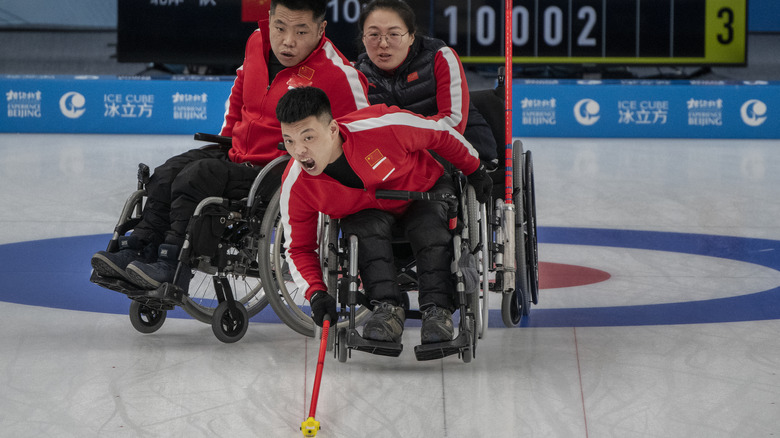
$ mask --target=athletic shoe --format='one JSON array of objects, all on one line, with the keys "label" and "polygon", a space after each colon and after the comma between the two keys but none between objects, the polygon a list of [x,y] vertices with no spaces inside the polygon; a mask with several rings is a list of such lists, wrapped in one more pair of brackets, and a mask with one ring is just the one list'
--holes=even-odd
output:
[{"label": "athletic shoe", "polygon": [[143,245],[138,239],[132,236],[121,236],[118,238],[119,252],[100,251],[94,254],[91,260],[91,264],[96,273],[102,277],[111,278],[118,278],[131,281],[126,271],[127,266],[132,262],[137,261],[144,262],[148,262],[142,251]]},{"label": "athletic shoe", "polygon": [[452,341],[454,329],[452,319],[452,313],[446,309],[438,307],[432,303],[422,307],[422,319],[421,338],[422,344],[426,344]]},{"label": "athletic shoe", "polygon": [[405,314],[403,307],[393,305],[385,302],[372,302],[375,306],[372,314],[363,327],[363,339],[386,342],[400,343],[404,328]]},{"label": "athletic shoe", "polygon": [[163,283],[169,282],[173,281],[178,263],[178,258],[180,250],[179,246],[167,244],[161,244],[159,248],[157,261],[153,263],[148,264],[137,261],[131,262],[127,267],[126,271],[132,283],[144,289],[156,289]]}]

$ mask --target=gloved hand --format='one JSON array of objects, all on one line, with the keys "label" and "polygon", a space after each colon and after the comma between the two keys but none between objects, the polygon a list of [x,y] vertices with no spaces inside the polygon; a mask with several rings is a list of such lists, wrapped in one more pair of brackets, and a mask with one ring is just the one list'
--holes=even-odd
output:
[{"label": "gloved hand", "polygon": [[481,204],[486,203],[489,199],[492,191],[493,183],[491,178],[487,173],[483,164],[480,164],[477,170],[468,175],[468,181],[474,188],[477,201]]},{"label": "gloved hand", "polygon": [[337,315],[336,300],[326,292],[321,290],[318,290],[311,296],[310,301],[312,312],[313,321],[322,328],[325,314],[330,315],[331,325],[336,321]]}]

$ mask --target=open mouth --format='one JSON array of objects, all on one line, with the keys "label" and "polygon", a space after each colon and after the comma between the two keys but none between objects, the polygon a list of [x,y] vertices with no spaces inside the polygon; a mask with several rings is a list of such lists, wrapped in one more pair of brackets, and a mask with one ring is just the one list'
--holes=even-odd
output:
[{"label": "open mouth", "polygon": [[314,159],[312,158],[307,158],[309,159],[305,159],[299,160],[299,161],[304,169],[309,171],[313,169],[315,169],[314,168],[316,164]]}]

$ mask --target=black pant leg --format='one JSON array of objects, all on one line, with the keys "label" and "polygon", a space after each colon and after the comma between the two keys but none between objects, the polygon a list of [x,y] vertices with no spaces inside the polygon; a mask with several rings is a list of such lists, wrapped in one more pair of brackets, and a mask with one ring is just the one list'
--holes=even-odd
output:
[{"label": "black pant leg", "polygon": [[170,209],[170,231],[166,234],[165,241],[172,244],[181,245],[184,239],[187,226],[198,204],[207,197],[213,196],[240,199],[247,196],[253,181],[261,169],[231,162],[224,157],[217,158],[206,158],[194,161],[185,166],[173,181],[171,191],[172,197]]},{"label": "black pant leg", "polygon": [[[450,310],[454,310],[454,283],[451,271],[451,265],[453,258],[452,235],[449,229],[447,214],[448,207],[446,202],[430,201],[415,201],[404,214],[401,221],[415,257],[419,287],[419,306],[431,304]],[[454,194],[455,190],[450,176],[445,174],[430,191],[442,192]]]},{"label": "black pant leg", "polygon": [[201,159],[215,157],[222,155],[226,156],[226,152],[219,150],[210,150],[194,149],[172,157],[154,170],[146,187],[147,193],[147,200],[142,215],[141,220],[132,233],[146,243],[156,246],[164,240],[165,233],[170,229],[171,187],[175,178],[188,164]]},{"label": "black pant leg", "polygon": [[363,285],[370,300],[386,301],[394,305],[401,305],[401,299],[392,249],[392,229],[395,219],[392,215],[384,211],[371,209],[359,212],[340,221],[342,231],[345,236],[355,234],[358,238],[358,267]]}]

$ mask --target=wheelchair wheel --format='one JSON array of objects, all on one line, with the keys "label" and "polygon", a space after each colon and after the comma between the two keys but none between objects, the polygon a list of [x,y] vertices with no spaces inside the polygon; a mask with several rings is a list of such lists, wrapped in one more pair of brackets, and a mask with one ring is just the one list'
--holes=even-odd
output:
[{"label": "wheelchair wheel", "polygon": [[480,230],[479,219],[480,205],[477,201],[475,191],[471,185],[467,185],[466,194],[466,217],[468,230],[469,248],[472,252],[480,242]]},{"label": "wheelchair wheel", "polygon": [[[326,255],[322,268],[327,274],[327,285],[330,292],[339,290],[339,279],[342,268],[340,261],[339,248],[339,241],[340,229],[337,220],[324,216],[324,227],[326,231],[321,233],[328,238],[322,240],[320,246],[320,253]],[[365,306],[357,305],[355,309],[355,325],[359,326],[372,314]],[[409,298],[408,293],[403,292],[401,305],[407,312],[409,308]],[[349,325],[349,320],[345,319],[336,324],[337,328],[345,328],[345,332]],[[343,309],[345,313],[348,309]]]},{"label": "wheelchair wheel", "polygon": [[167,310],[158,309],[148,306],[137,301],[133,300],[130,305],[129,315],[132,326],[138,331],[145,334],[156,332],[161,327],[165,321],[167,316]]},{"label": "wheelchair wheel", "polygon": [[231,311],[228,302],[224,301],[218,305],[213,314],[211,324],[214,335],[221,341],[225,343],[233,343],[241,339],[245,334],[248,328],[249,317],[246,308],[240,304],[235,306],[236,311]]},{"label": "wheelchair wheel", "polygon": [[525,229],[526,233],[526,254],[528,265],[530,299],[534,304],[538,304],[538,295],[539,291],[538,278],[538,253],[537,244],[536,221],[535,192],[533,167],[532,154],[530,150],[525,152],[524,169],[524,193],[526,225]]},{"label": "wheelchair wheel", "polygon": [[472,349],[470,348],[468,349],[463,351],[462,354],[461,358],[464,363],[470,363],[473,357]]},{"label": "wheelchair wheel", "polygon": [[468,333],[469,347],[460,351],[461,359],[464,363],[470,363],[475,356],[476,345],[478,336],[477,335],[476,330],[478,330],[478,326],[476,324],[476,320],[472,318],[467,316],[465,319],[465,323],[470,329],[470,333]]},{"label": "wheelchair wheel", "polygon": [[271,200],[262,221],[261,230],[263,237],[260,244],[259,267],[263,281],[268,285],[266,294],[269,302],[274,311],[281,321],[300,334],[311,337],[315,336],[315,324],[309,315],[303,312],[301,306],[305,304],[305,291],[299,289],[293,280],[287,263],[283,243],[283,233],[279,202],[281,192],[277,192]]},{"label": "wheelchair wheel", "polygon": [[[315,325],[310,315],[303,311],[302,307],[306,305],[304,291],[300,290],[294,282],[290,273],[285,254],[279,202],[280,192],[277,192],[271,200],[261,225],[261,233],[263,237],[259,244],[260,248],[268,248],[260,250],[259,263],[260,274],[264,284],[272,286],[266,287],[266,295],[271,306],[281,321],[300,334],[311,337],[315,336]],[[324,240],[320,246],[321,253],[326,252],[327,261],[328,283],[329,289],[335,290],[335,281],[338,277],[336,270],[328,268],[338,266],[338,254],[333,250],[337,242],[338,228],[328,226],[320,235]],[[362,307],[356,311],[356,325],[371,313]],[[335,329],[348,326],[348,320],[337,322]]]},{"label": "wheelchair wheel", "polygon": [[[480,228],[479,217],[480,205],[476,200],[475,192],[472,186],[468,185],[466,189],[466,193],[465,208],[466,212],[465,216],[468,233],[468,248],[471,252],[476,248],[480,241]],[[477,293],[469,294],[469,307],[474,316],[475,327],[480,331],[474,335],[481,338],[483,334],[482,325],[483,298],[484,296],[481,286],[483,282],[480,282],[480,286],[476,292]],[[484,252],[477,254],[477,264],[481,265],[480,257],[484,256]]]},{"label": "wheelchair wheel", "polygon": [[347,328],[340,328],[337,333],[337,358],[339,362],[344,363],[348,360],[349,351],[347,345]]},{"label": "wheelchair wheel", "polygon": [[[194,318],[210,325],[214,313],[219,304],[212,275],[199,271],[195,271],[189,286],[189,295],[185,300],[182,307]],[[258,313],[267,306],[268,302],[261,278],[251,277],[245,277],[229,273],[226,277],[230,285],[235,300],[242,304],[250,318]]]},{"label": "wheelchair wheel", "polygon": [[[534,264],[529,262],[529,252],[528,215],[526,198],[527,194],[526,185],[526,156],[522,147],[522,142],[516,140],[513,145],[513,201],[515,208],[515,252],[516,274],[514,290],[508,294],[504,294],[502,298],[502,319],[506,327],[513,327],[520,323],[522,317],[529,315],[531,299],[531,286],[532,282],[530,270]],[[533,239],[535,239],[535,229],[534,227]],[[530,222],[535,228],[534,222]]]},{"label": "wheelchair wheel", "polygon": [[488,264],[489,255],[487,248],[488,241],[487,206],[489,202],[483,205],[477,202],[477,198],[473,187],[469,186],[466,195],[466,207],[468,219],[469,250],[473,252],[481,242],[483,244],[482,248],[477,254],[477,260],[478,270],[481,274],[480,285],[477,289],[477,293],[473,294],[470,305],[474,313],[475,337],[481,339],[487,331],[489,308],[488,299],[490,295],[490,288],[487,278],[489,269]]}]

